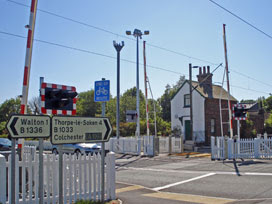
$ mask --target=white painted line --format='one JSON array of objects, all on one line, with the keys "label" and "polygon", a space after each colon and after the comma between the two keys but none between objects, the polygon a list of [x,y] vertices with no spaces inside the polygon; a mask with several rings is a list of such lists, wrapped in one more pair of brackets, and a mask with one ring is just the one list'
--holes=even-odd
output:
[{"label": "white painted line", "polygon": [[160,190],[168,188],[182,184],[197,180],[203,178],[208,177],[216,174],[214,173],[210,173],[200,176],[190,179],[178,182],[171,184],[170,184],[160,187],[153,188],[152,190],[156,191],[160,191]]},{"label": "white painted line", "polygon": [[[205,174],[212,173],[220,175],[237,175],[237,173],[235,172],[217,171],[212,171],[214,172],[208,171],[204,171],[186,170],[175,170],[161,169],[145,168],[127,167],[121,167],[117,169],[129,170],[144,171],[165,172],[170,173],[181,173],[196,174],[200,174],[207,173]],[[257,176],[272,176],[272,173],[253,172],[240,172],[240,175]]]}]

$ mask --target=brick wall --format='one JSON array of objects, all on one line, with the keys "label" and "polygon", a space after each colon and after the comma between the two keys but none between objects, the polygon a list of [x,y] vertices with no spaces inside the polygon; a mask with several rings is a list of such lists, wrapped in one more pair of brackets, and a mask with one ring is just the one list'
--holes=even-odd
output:
[{"label": "brick wall", "polygon": [[[205,103],[205,142],[206,144],[210,144],[210,137],[213,136],[221,136],[221,131],[220,116],[219,99],[214,99],[206,98]],[[223,110],[222,113],[222,120],[223,122],[227,122],[228,121],[229,113],[227,110]],[[221,105],[222,109],[227,109],[228,107],[228,101],[226,100],[221,100]],[[223,124],[223,134],[226,135],[230,135],[228,131],[228,124]],[[215,119],[215,131],[213,134],[211,131],[211,119]],[[234,135],[236,134],[237,130],[237,126],[236,121],[233,121]],[[232,101],[231,100],[231,105],[234,104],[236,104],[236,102]]]}]

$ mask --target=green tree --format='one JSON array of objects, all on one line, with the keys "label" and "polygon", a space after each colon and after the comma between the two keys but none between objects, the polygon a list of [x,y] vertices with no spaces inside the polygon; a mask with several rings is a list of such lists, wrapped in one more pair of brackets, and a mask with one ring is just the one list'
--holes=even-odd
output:
[{"label": "green tree", "polygon": [[271,113],[266,121],[265,119],[265,130],[268,134],[272,134],[272,115]]},{"label": "green tree", "polygon": [[97,102],[94,102],[94,90],[92,90],[88,91],[79,93],[77,100],[77,104],[76,102],[77,108],[77,115],[80,116],[84,116],[95,117],[97,113],[98,114],[100,115],[101,113],[101,103]]},{"label": "green tree", "polygon": [[[8,133],[7,132],[5,128],[5,126],[8,120],[11,115],[12,114],[16,114],[20,113],[20,110],[21,102],[19,97],[15,98],[12,98],[5,101],[0,105],[0,135],[6,137]],[[30,113],[32,113],[31,112],[28,106],[27,108],[27,112]]]},{"label": "green tree", "polygon": [[272,96],[269,96],[265,101],[265,109],[267,112],[271,112],[272,110]]}]

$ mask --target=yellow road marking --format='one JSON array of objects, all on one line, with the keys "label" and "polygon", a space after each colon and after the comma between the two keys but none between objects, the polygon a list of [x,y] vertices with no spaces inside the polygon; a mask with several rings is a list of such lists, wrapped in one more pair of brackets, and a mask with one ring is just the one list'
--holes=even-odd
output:
[{"label": "yellow road marking", "polygon": [[223,198],[210,197],[195,195],[184,194],[168,193],[162,192],[158,192],[156,193],[144,194],[143,196],[159,198],[173,200],[189,202],[205,204],[222,204],[229,203],[234,201],[236,200]]},{"label": "yellow road marking", "polygon": [[116,189],[116,193],[120,193],[130,191],[136,190],[144,188],[144,187],[136,185],[132,186],[130,186],[118,189]]}]

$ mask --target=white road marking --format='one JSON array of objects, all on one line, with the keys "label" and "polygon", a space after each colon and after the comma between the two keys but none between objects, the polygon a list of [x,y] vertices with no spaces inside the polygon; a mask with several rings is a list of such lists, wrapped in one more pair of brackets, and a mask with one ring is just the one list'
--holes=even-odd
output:
[{"label": "white road marking", "polygon": [[175,186],[186,183],[197,180],[203,178],[208,177],[216,174],[214,173],[209,173],[207,174],[193,178],[186,180],[174,183],[159,187],[154,188],[151,190],[159,191],[163,189],[169,188]]},{"label": "white road marking", "polygon": [[[175,173],[185,173],[196,174],[200,174],[207,173],[205,174],[212,173],[220,175],[237,175],[237,173],[235,172],[217,171],[201,171],[183,170],[173,170],[161,169],[145,168],[127,167],[121,167],[117,169],[121,169],[127,170],[146,171],[162,172]],[[240,172],[240,175],[246,175],[251,176],[249,175],[256,176],[272,176],[272,173],[253,172],[252,172]]]}]

